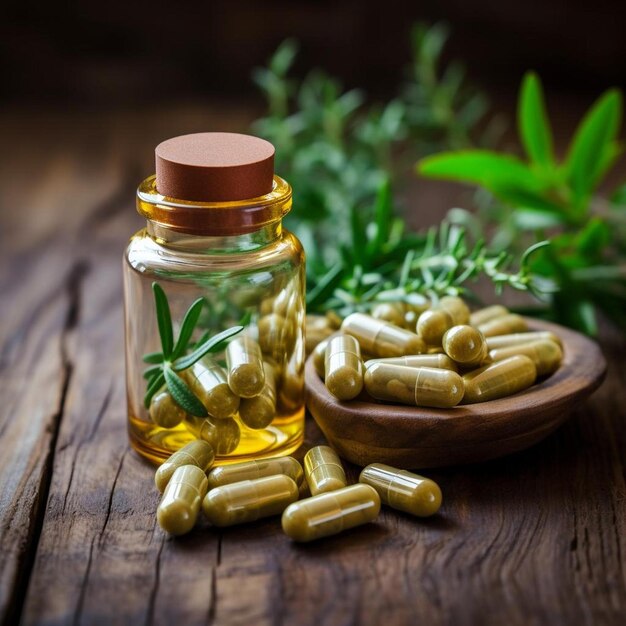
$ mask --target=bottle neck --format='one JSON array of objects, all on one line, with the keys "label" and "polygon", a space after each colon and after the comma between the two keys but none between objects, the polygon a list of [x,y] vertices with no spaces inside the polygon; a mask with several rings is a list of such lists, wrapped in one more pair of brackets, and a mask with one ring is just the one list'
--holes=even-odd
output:
[{"label": "bottle neck", "polygon": [[148,218],[147,223],[147,233],[155,242],[162,246],[198,254],[239,253],[252,251],[266,246],[279,239],[282,234],[282,220],[278,220],[265,225],[261,228],[246,234],[223,236],[211,236],[182,233]]}]

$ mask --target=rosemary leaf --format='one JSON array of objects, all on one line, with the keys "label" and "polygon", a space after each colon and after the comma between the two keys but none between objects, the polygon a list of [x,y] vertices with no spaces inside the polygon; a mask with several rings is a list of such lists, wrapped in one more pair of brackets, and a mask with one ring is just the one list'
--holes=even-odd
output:
[{"label": "rosemary leaf", "polygon": [[215,347],[231,337],[239,333],[243,330],[243,326],[235,326],[212,337],[189,354],[174,361],[172,366],[175,371],[181,371],[190,367],[215,348]]},{"label": "rosemary leaf", "polygon": [[170,309],[167,298],[163,290],[159,284],[155,282],[152,285],[154,295],[159,332],[161,340],[164,358],[169,360],[171,356],[173,347],[173,332]]},{"label": "rosemary leaf", "polygon": [[205,407],[201,402],[193,393],[185,381],[168,366],[164,367],[164,375],[168,390],[175,402],[189,414],[199,417],[206,417],[208,414]]},{"label": "rosemary leaf", "polygon": [[144,406],[147,410],[153,397],[161,388],[165,383],[165,377],[163,373],[161,373],[152,380],[148,385],[144,399]]},{"label": "rosemary leaf", "polygon": [[186,313],[181,326],[178,339],[171,355],[171,359],[174,360],[181,356],[186,351],[187,347],[197,323],[204,303],[204,298],[200,297],[189,308]]}]

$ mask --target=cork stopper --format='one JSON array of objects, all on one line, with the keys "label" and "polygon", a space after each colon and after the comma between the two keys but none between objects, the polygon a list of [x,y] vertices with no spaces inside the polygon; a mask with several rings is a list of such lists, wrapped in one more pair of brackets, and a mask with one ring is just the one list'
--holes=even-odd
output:
[{"label": "cork stopper", "polygon": [[168,197],[195,202],[221,202],[236,201],[254,198],[270,193],[273,187],[274,161],[274,148],[272,144],[257,137],[234,133],[206,132],[175,137],[161,143],[155,148],[156,166],[156,185],[159,193]]}]

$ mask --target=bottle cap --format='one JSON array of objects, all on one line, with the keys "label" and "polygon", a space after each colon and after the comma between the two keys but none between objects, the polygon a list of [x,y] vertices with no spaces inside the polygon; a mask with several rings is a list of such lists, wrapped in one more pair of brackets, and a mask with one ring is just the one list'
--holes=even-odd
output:
[{"label": "bottle cap", "polygon": [[156,186],[159,193],[168,197],[195,202],[224,202],[250,199],[268,194],[273,190],[274,156],[275,150],[272,144],[257,137],[235,133],[207,132],[174,137],[161,143],[155,148],[156,166]]}]

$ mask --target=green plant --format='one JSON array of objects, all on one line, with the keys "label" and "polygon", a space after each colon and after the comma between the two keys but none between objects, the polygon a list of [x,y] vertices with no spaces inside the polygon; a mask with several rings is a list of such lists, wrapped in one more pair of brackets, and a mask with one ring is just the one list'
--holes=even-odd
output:
[{"label": "green plant", "polygon": [[148,408],[154,395],[165,385],[177,404],[192,415],[204,417],[208,415],[206,409],[179,374],[193,365],[207,354],[222,351],[227,340],[243,330],[243,326],[235,326],[209,338],[206,332],[195,345],[190,343],[204,304],[204,299],[200,298],[193,302],[187,311],[181,324],[178,338],[175,342],[169,304],[161,285],[155,282],[152,285],[155,302],[157,320],[162,349],[158,352],[149,353],[143,356],[144,362],[151,364],[143,373],[147,386],[143,405]]},{"label": "green plant", "polygon": [[474,221],[473,228],[486,232],[495,228],[494,242],[503,247],[523,247],[534,239],[551,236],[552,245],[534,256],[530,266],[532,271],[555,282],[558,287],[551,296],[546,315],[592,334],[597,331],[596,307],[622,327],[626,329],[626,257],[624,186],[616,191],[610,203],[598,197],[598,187],[620,154],[621,147],[618,140],[622,109],[621,93],[613,89],[602,95],[582,119],[571,141],[565,157],[559,160],[555,155],[551,128],[539,79],[533,72],[524,77],[520,92],[517,115],[520,140],[527,158],[485,150],[466,150],[442,153],[424,158],[417,164],[418,172],[424,176],[479,185],[493,196],[483,203],[478,221],[458,213],[466,223]]}]

